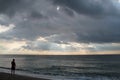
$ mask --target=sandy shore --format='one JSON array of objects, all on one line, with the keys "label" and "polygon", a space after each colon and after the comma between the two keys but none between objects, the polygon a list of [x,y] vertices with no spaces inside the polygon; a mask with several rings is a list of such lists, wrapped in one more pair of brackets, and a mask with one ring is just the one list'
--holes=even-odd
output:
[{"label": "sandy shore", "polygon": [[6,73],[0,73],[0,80],[49,80],[47,79],[41,79],[43,78],[39,79],[41,78],[36,78],[24,76],[17,75],[13,75]]}]

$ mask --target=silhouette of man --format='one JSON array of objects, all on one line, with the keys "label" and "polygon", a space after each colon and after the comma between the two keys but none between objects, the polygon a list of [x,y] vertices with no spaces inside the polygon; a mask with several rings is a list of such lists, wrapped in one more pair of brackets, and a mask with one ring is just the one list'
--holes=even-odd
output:
[{"label": "silhouette of man", "polygon": [[11,74],[15,74],[16,65],[15,60],[14,58],[11,63]]}]

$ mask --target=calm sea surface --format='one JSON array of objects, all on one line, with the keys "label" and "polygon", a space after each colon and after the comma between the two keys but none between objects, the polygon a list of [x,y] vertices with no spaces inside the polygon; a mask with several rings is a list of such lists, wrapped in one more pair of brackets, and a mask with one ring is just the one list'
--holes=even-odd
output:
[{"label": "calm sea surface", "polygon": [[[0,58],[0,68],[3,69],[9,70],[11,65],[11,63],[10,63],[13,58],[17,59],[16,60],[17,67],[17,71],[21,71],[38,75],[40,75],[55,76],[56,78],[55,80],[120,80],[120,55],[116,55],[92,56],[42,56],[24,55],[1,55]],[[57,78],[58,76],[60,78]]]}]

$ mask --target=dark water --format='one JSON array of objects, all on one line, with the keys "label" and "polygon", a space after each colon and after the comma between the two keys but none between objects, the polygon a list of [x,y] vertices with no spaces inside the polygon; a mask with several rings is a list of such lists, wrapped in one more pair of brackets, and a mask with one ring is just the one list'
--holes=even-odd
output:
[{"label": "dark water", "polygon": [[21,55],[1,55],[0,58],[0,68],[9,69],[10,67],[10,61],[14,58],[16,59],[17,69],[18,71],[22,71],[35,74],[43,75],[56,76],[56,77],[58,76],[65,77],[57,80],[120,80],[120,55],[110,55],[92,56],[93,55],[89,56],[45,56]]}]

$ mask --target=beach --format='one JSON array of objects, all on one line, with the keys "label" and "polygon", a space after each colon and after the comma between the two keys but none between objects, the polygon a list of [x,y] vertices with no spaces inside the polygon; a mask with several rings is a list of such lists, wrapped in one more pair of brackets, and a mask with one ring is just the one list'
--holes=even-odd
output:
[{"label": "beach", "polygon": [[36,78],[26,76],[16,75],[12,75],[8,73],[0,73],[0,80],[47,80],[49,79]]}]

